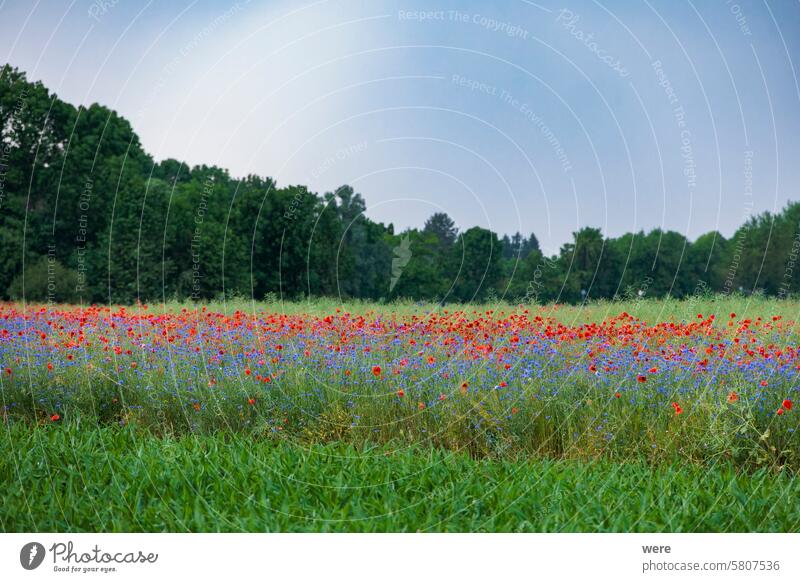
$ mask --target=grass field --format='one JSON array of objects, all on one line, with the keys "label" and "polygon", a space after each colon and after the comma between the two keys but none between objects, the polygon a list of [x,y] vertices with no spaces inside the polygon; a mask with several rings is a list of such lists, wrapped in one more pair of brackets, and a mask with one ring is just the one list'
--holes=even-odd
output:
[{"label": "grass field", "polygon": [[286,442],[266,442],[240,436],[190,436],[177,439],[138,435],[130,430],[75,427],[59,430],[13,428],[4,435],[0,471],[4,485],[0,494],[0,524],[4,531],[483,531],[495,532],[578,531],[795,531],[800,524],[799,480],[763,469],[746,475],[724,463],[708,469],[684,464],[653,466],[632,460],[624,463],[517,459],[475,460],[466,455],[415,447],[396,450],[384,446],[361,451],[344,445],[316,445],[306,448]]},{"label": "grass field", "polygon": [[800,384],[800,302],[738,297],[682,301],[638,301],[581,306],[462,306],[339,304],[329,301],[298,304],[176,304],[127,308],[0,305],[0,380],[4,454],[0,460],[0,527],[6,531],[796,531],[800,524],[796,398]]}]

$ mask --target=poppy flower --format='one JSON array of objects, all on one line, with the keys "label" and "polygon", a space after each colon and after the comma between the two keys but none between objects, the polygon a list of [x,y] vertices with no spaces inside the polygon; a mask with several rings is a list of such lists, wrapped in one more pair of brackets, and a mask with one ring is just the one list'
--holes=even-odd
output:
[{"label": "poppy flower", "polygon": [[397,391],[397,396],[400,397],[404,397],[405,395],[405,393],[403,389],[401,389]]},{"label": "poppy flower", "polygon": [[779,408],[776,412],[777,416],[778,414],[779,416],[784,414],[784,408]]},{"label": "poppy flower", "polygon": [[615,398],[619,399],[621,397],[621,393],[620,392],[616,392],[615,394]]},{"label": "poppy flower", "polygon": [[734,403],[738,401],[739,400],[739,396],[738,395],[735,391],[731,391],[729,394],[727,399],[729,403]]},{"label": "poppy flower", "polygon": [[254,398],[251,398],[247,400],[249,405],[254,405],[256,401],[255,400]]},{"label": "poppy flower", "polygon": [[53,364],[49,362],[48,361],[47,368],[50,371],[54,370],[53,369]]},{"label": "poppy flower", "polygon": [[421,402],[419,402],[418,405],[419,410],[424,410],[426,406],[425,403]]},{"label": "poppy flower", "polygon": [[782,403],[783,408],[787,410],[788,411],[792,409],[793,404],[791,400],[787,399],[784,399]]},{"label": "poppy flower", "polygon": [[446,399],[446,395],[442,393],[439,395],[439,399],[440,401],[444,401]]},{"label": "poppy flower", "polygon": [[646,382],[647,381],[647,377],[645,375],[641,375],[641,374],[637,376],[637,382],[642,383]]},{"label": "poppy flower", "polygon": [[656,367],[652,367],[649,369],[649,373],[654,374],[658,371]]},{"label": "poppy flower", "polygon": [[376,377],[380,376],[382,370],[380,366],[377,365],[372,367],[372,374]]},{"label": "poppy flower", "polygon": [[499,387],[507,387],[507,383],[505,381],[501,381],[499,384]]},{"label": "poppy flower", "polygon": [[460,390],[462,394],[464,394],[466,393],[468,388],[468,384],[467,382],[463,382],[460,387]]},{"label": "poppy flower", "polygon": [[60,420],[61,418],[59,414],[53,414],[49,417],[52,422],[56,422]]},{"label": "poppy flower", "polygon": [[520,410],[516,407],[512,407],[511,409],[511,413],[513,414],[517,414],[519,411]]}]

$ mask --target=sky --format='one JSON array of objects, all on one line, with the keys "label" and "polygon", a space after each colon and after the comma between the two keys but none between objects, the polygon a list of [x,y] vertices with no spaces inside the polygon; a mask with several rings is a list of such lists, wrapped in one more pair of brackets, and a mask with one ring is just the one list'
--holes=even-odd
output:
[{"label": "sky", "polygon": [[478,224],[500,233],[535,232],[544,251],[555,252],[582,226],[600,227],[606,235],[657,228],[677,231],[692,239],[714,229],[729,237],[751,214],[782,209],[789,200],[800,200],[800,0],[754,1],[609,0],[601,2],[327,0],[257,1],[0,0],[0,57],[75,105],[104,104],[129,119],[151,156],[226,167],[234,177],[256,174],[275,178],[279,185],[304,184],[321,193],[348,183],[364,196],[370,218],[402,228],[420,227],[433,212],[446,211],[462,230]]}]

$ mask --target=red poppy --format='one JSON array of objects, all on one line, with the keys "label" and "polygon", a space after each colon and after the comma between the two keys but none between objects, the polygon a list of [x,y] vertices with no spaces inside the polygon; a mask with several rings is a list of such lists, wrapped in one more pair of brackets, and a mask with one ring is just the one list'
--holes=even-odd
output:
[{"label": "red poppy", "polygon": [[784,414],[784,410],[783,408],[779,408],[776,412],[777,415],[782,415]]},{"label": "red poppy", "polygon": [[61,418],[59,414],[54,414],[50,416],[50,420],[53,422],[56,422],[60,420]]},{"label": "red poppy", "polygon": [[381,375],[382,370],[380,366],[377,365],[372,367],[372,374],[377,377]]},{"label": "red poppy", "polygon": [[48,362],[47,367],[48,370],[52,371],[53,369],[53,364]]},{"label": "red poppy", "polygon": [[468,387],[468,383],[467,382],[463,382],[461,385],[460,390],[462,394],[467,392]]},{"label": "red poppy", "polygon": [[507,383],[505,381],[501,381],[499,384],[500,387],[507,387]]},{"label": "red poppy", "polygon": [[442,393],[439,395],[439,399],[440,401],[444,401],[446,399],[446,395]]},{"label": "red poppy", "polygon": [[645,375],[641,375],[641,374],[637,376],[637,382],[642,383],[646,382],[647,381],[647,377]]},{"label": "red poppy", "polygon": [[616,392],[615,394],[615,398],[619,398],[621,397],[621,393],[620,392]]},{"label": "red poppy", "polygon": [[730,403],[734,403],[738,401],[739,400],[739,396],[738,395],[735,391],[731,391],[728,396],[728,402]]},{"label": "red poppy", "polygon": [[649,369],[649,373],[654,374],[658,371],[656,367],[652,367]]},{"label": "red poppy", "polygon": [[251,376],[251,370],[248,366],[248,368],[245,368],[244,373],[249,376],[250,374]]},{"label": "red poppy", "polygon": [[792,409],[793,404],[791,400],[787,399],[784,399],[782,403],[783,408],[784,408],[788,411]]},{"label": "red poppy", "polygon": [[254,405],[256,401],[255,400],[254,398],[251,398],[247,400],[249,405]]},{"label": "red poppy", "polygon": [[511,413],[513,414],[517,414],[519,411],[519,409],[515,407],[512,407],[511,409]]},{"label": "red poppy", "polygon": [[760,384],[762,387],[766,387],[768,383],[767,382],[766,380],[762,380],[760,383]]},{"label": "red poppy", "polygon": [[419,402],[418,405],[419,410],[424,410],[426,406],[425,405],[423,402]]},{"label": "red poppy", "polygon": [[397,396],[399,397],[403,397],[405,394],[404,390],[402,389],[401,389],[397,391]]}]

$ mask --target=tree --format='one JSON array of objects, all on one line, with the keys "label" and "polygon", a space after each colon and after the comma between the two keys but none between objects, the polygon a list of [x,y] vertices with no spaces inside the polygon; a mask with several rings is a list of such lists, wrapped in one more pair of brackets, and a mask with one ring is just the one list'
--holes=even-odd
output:
[{"label": "tree", "polygon": [[[608,274],[602,269],[601,261],[607,257],[608,252],[605,248],[605,242],[600,230],[596,228],[586,227],[573,233],[573,241],[562,246],[560,252],[559,261],[565,273],[565,282],[562,295],[563,300],[572,301],[581,301],[591,297],[601,297],[609,282]],[[598,273],[603,273],[602,284],[598,284]]]},{"label": "tree", "polygon": [[539,242],[535,234],[531,233],[528,239],[523,241],[522,248],[522,252],[523,256],[527,256],[531,252],[536,251],[540,251],[540,247]]},{"label": "tree", "polygon": [[478,227],[472,227],[460,235],[453,248],[454,262],[457,267],[452,294],[454,299],[464,302],[485,299],[490,291],[498,292],[498,285],[501,281],[502,272],[500,266],[501,250],[498,238],[494,232]]},{"label": "tree", "polygon": [[0,68],[0,299],[10,296],[41,300],[124,302],[193,297],[200,300],[239,294],[259,299],[271,292],[290,298],[319,295],[375,299],[400,297],[445,301],[483,300],[494,296],[541,302],[639,296],[684,296],[699,292],[760,291],[778,297],[800,292],[800,203],[792,203],[778,213],[764,213],[750,218],[729,240],[714,231],[689,242],[681,233],[657,229],[604,238],[599,228],[583,227],[552,257],[544,257],[535,234],[502,236],[476,226],[460,233],[446,212],[433,213],[421,230],[411,229],[397,236],[392,227],[368,219],[364,198],[346,185],[320,196],[301,185],[279,186],[270,178],[256,176],[234,179],[224,169],[204,165],[192,167],[172,158],[154,164],[128,121],[104,106],[75,107],[62,101],[40,83],[30,83],[21,71],[6,65]]},{"label": "tree", "polygon": [[393,247],[392,276],[388,286],[394,281],[390,296],[420,300],[433,299],[442,300],[450,289],[451,281],[447,265],[441,261],[440,242],[434,233],[412,229],[392,238]]},{"label": "tree", "polygon": [[446,252],[455,243],[458,233],[455,223],[445,212],[436,212],[424,223],[423,232],[427,234],[432,234],[437,238],[440,248]]}]

